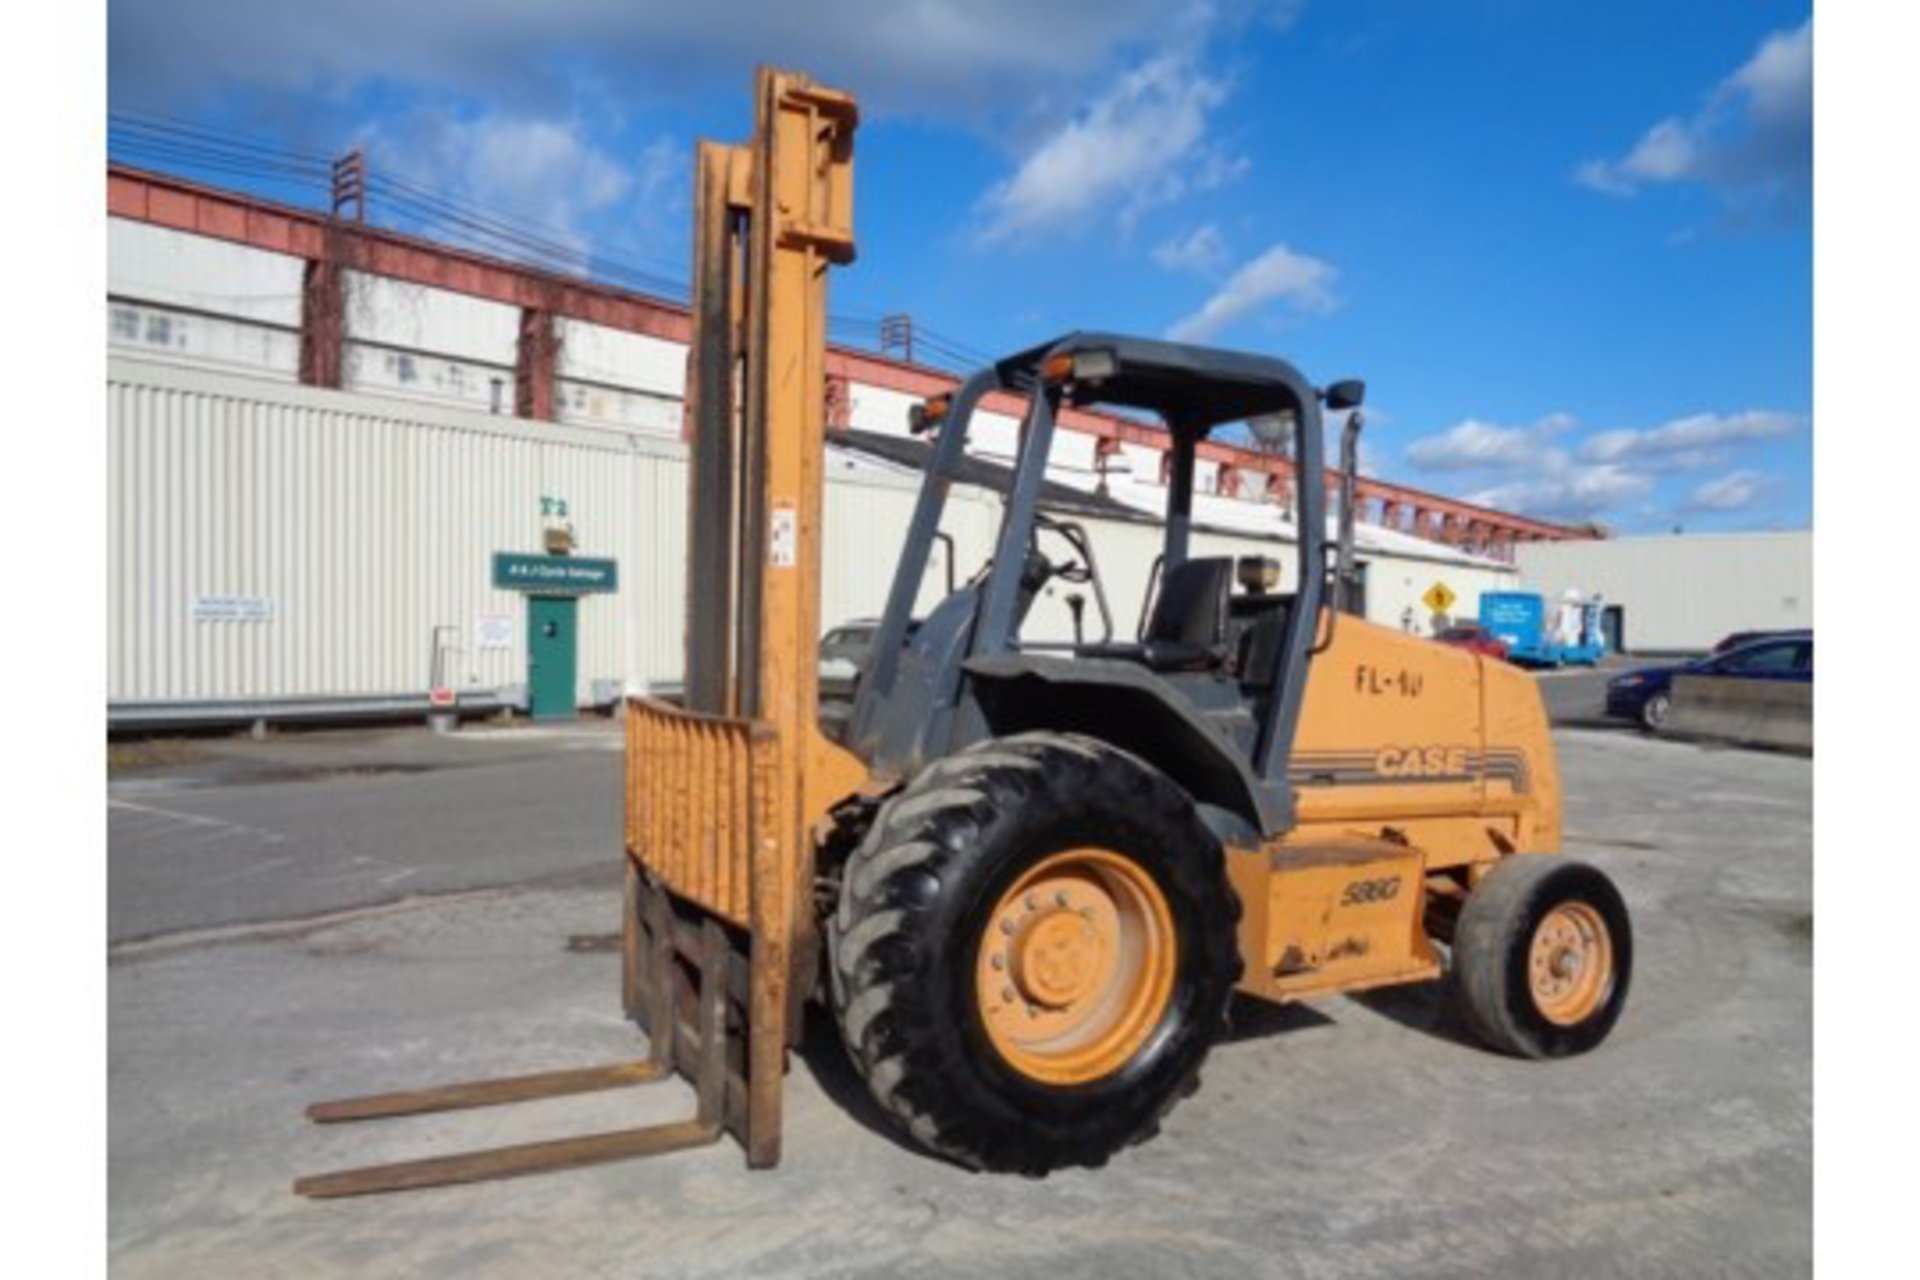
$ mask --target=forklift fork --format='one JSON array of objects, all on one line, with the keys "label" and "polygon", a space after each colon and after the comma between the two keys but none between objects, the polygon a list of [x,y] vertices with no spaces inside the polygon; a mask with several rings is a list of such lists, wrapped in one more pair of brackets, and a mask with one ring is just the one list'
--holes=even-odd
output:
[{"label": "forklift fork", "polygon": [[[693,1082],[698,1100],[694,1116],[686,1120],[338,1171],[296,1180],[294,1192],[313,1198],[333,1198],[460,1184],[573,1168],[672,1152],[716,1143],[726,1130],[730,1049],[729,977],[736,953],[720,921],[708,916],[697,930],[677,927],[664,892],[644,889],[630,871],[626,911],[644,910],[648,916],[643,934],[628,924],[626,988],[649,1032],[650,1054],[643,1060],[552,1071],[318,1103],[307,1108],[307,1117],[319,1124],[357,1122],[486,1107],[629,1087],[674,1078],[676,1060]],[[683,1003],[694,1003],[697,1011],[691,1027],[680,1018]],[[686,966],[699,975],[695,991]]]}]

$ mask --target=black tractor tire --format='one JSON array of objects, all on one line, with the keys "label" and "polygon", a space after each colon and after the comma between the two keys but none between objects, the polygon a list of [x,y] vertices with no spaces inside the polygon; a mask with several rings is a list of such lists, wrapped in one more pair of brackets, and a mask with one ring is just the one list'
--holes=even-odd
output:
[{"label": "black tractor tire", "polygon": [[[1222,845],[1200,820],[1189,796],[1156,768],[1099,740],[1078,735],[1031,733],[982,743],[931,765],[883,806],[864,842],[848,861],[829,935],[833,1005],[849,1055],[882,1109],[920,1146],[969,1168],[1039,1176],[1059,1167],[1101,1165],[1118,1150],[1151,1137],[1173,1104],[1196,1089],[1202,1060],[1225,1027],[1228,1001],[1242,969],[1237,940],[1238,901],[1227,878]],[[1152,878],[1170,911],[1177,954],[1166,1010],[1130,1057],[1098,1079],[1067,1085],[1043,1082],[1016,1067],[992,1044],[975,991],[975,970],[1001,894],[1049,855],[1090,845],[1118,854]]]},{"label": "black tractor tire", "polygon": [[1640,720],[1644,729],[1651,733],[1658,734],[1664,732],[1671,713],[1671,695],[1665,691],[1655,693],[1643,702],[1640,712]]},{"label": "black tractor tire", "polygon": [[[1621,1013],[1630,986],[1633,958],[1632,932],[1625,903],[1612,881],[1595,867],[1556,856],[1523,854],[1505,857],[1473,888],[1459,916],[1453,943],[1453,979],[1459,1006],[1469,1029],[1488,1047],[1526,1059],[1563,1058],[1593,1049],[1607,1037]],[[1568,907],[1583,921],[1596,922],[1605,931],[1606,969],[1588,1011],[1563,1010],[1561,1019],[1549,1017],[1536,993],[1532,970],[1535,938],[1547,916]],[[1571,1012],[1581,1012],[1576,1020],[1566,1020]]]}]

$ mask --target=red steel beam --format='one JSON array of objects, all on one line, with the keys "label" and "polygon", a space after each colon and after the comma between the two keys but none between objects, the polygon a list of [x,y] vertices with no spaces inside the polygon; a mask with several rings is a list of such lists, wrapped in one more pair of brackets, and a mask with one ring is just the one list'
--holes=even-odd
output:
[{"label": "red steel beam", "polygon": [[543,308],[525,308],[521,311],[516,350],[515,386],[516,416],[537,421],[553,421],[555,417],[555,382],[559,344],[554,314]]}]

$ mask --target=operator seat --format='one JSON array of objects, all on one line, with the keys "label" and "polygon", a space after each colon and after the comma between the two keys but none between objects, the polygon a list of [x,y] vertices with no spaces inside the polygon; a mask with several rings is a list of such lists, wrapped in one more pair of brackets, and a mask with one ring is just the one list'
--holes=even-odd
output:
[{"label": "operator seat", "polygon": [[1234,573],[1234,561],[1230,556],[1188,559],[1165,573],[1141,644],[1088,645],[1079,650],[1083,657],[1116,658],[1140,662],[1155,671],[1205,671],[1223,666],[1230,655],[1228,640],[1228,612]]}]

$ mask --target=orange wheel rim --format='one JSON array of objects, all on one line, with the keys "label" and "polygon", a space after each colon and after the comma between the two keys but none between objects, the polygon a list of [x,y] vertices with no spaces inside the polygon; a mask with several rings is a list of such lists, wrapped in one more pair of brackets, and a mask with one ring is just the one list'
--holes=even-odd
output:
[{"label": "orange wheel rim", "polygon": [[1529,981],[1534,1003],[1544,1018],[1560,1026],[1574,1025],[1591,1016],[1598,1009],[1613,986],[1613,945],[1606,923],[1597,910],[1585,902],[1567,902],[1549,911],[1536,928],[1529,952]]},{"label": "orange wheel rim", "polygon": [[1077,848],[1050,855],[1023,874],[998,900],[981,936],[976,968],[976,1004],[991,1043],[1005,1061],[1026,1076],[1050,1084],[1077,1085],[1101,1079],[1124,1067],[1161,1022],[1171,1001],[1177,960],[1172,914],[1163,891],[1143,869],[1119,854],[1096,848]]}]

